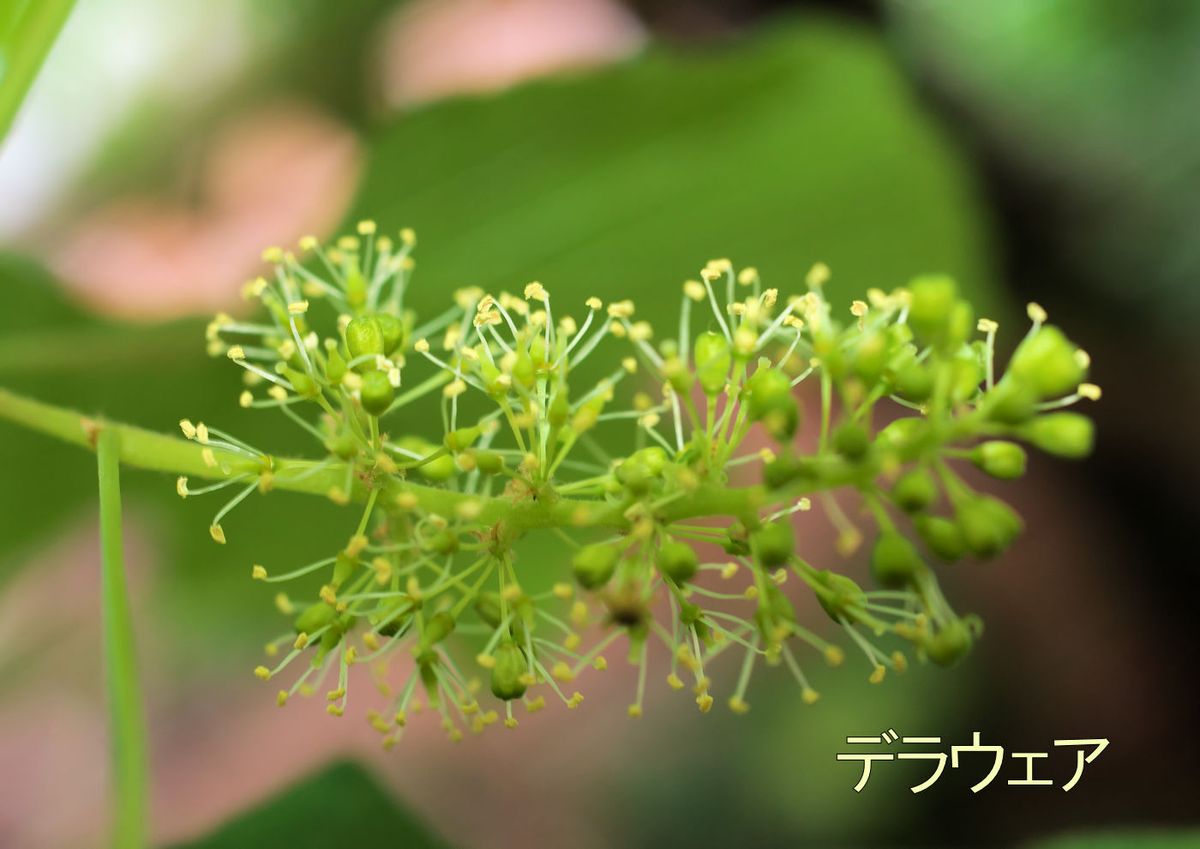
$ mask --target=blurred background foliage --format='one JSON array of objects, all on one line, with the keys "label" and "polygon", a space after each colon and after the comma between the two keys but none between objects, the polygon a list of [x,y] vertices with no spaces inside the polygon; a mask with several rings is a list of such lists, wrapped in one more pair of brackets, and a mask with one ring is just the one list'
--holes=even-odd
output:
[{"label": "blurred background foliage", "polygon": [[[456,286],[515,289],[538,278],[564,302],[634,296],[645,317],[663,322],[676,310],[680,283],[714,255],[757,266],[770,286],[795,287],[815,260],[830,263],[835,303],[931,270],[952,273],[984,313],[1013,328],[1023,298],[1042,300],[1091,350],[1110,398],[1114,385],[1139,399],[1100,405],[1100,465],[1070,475],[1130,548],[1157,563],[1194,523],[1195,504],[1173,472],[1200,459],[1180,428],[1158,430],[1145,419],[1180,423],[1167,409],[1194,397],[1197,359],[1184,349],[1196,310],[1197,127],[1198,9],[1167,3],[1007,0],[1003,2],[797,3],[647,0],[629,6],[649,31],[649,44],[608,67],[570,70],[505,89],[397,106],[378,70],[397,2],[182,1],[166,12],[143,0],[84,0],[50,58],[47,90],[123,47],[100,43],[101,19],[135,20],[178,55],[148,54],[82,153],[37,214],[7,210],[9,252],[0,256],[0,384],[49,401],[167,431],[183,416],[212,422],[272,451],[304,453],[305,441],[283,419],[238,409],[234,371],[203,354],[203,317],[179,317],[167,323],[105,318],[80,302],[56,252],[61,233],[116,198],[143,194],[187,208],[204,205],[203,168],[229,118],[300,102],[349,129],[363,153],[348,205],[330,218],[418,229],[415,306],[437,311]],[[802,712],[796,691],[773,675],[756,682],[753,721],[697,716],[660,704],[651,759],[630,756],[583,807],[596,830],[585,845],[660,846],[689,841],[763,846],[1004,843],[1065,825],[1185,818],[1194,775],[1169,792],[1112,805],[1119,781],[1093,803],[1012,819],[1005,800],[964,802],[962,785],[911,798],[912,775],[879,772],[868,799],[856,797],[832,758],[845,734],[903,725],[961,740],[980,725],[1039,736],[1005,710],[1003,643],[948,673],[922,669],[878,689],[848,673],[822,676],[823,702]],[[247,579],[251,562],[283,567],[338,544],[355,518],[330,504],[285,493],[254,499],[226,522],[229,545],[217,548],[206,537],[211,503],[178,500],[166,478],[131,471],[124,482],[129,509],[152,538],[154,581],[139,614],[160,670],[151,713],[162,717],[196,699],[221,701],[274,628],[271,592]],[[81,453],[4,425],[0,447],[0,581],[12,581],[44,542],[94,509],[94,471]],[[34,659],[70,630],[49,611],[21,653],[0,655],[8,686],[38,674]],[[340,766],[262,813],[285,821],[331,788],[368,781]],[[1141,610],[1184,610],[1187,594],[1113,581]],[[277,826],[234,825],[203,846],[260,844]],[[0,199],[30,147],[19,135],[0,155]],[[1193,641],[1168,616],[1146,621],[1154,646]],[[72,114],[30,115],[26,136],[72,131]],[[1145,368],[1167,377],[1176,393],[1146,399]],[[522,552],[528,563],[553,563],[563,555],[549,543]],[[503,778],[532,788],[539,779],[514,764]],[[358,822],[390,822],[384,798]],[[1169,718],[1182,690],[1154,693]],[[1109,581],[1121,564],[1099,559],[1094,574]],[[346,798],[370,807],[365,785]]]}]

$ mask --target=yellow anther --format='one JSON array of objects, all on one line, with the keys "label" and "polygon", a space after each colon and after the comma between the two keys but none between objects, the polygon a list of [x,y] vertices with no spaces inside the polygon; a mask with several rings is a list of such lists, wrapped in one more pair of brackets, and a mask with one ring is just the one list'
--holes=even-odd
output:
[{"label": "yellow anther", "polygon": [[595,658],[592,663],[593,668],[597,671],[605,671],[608,667],[607,659],[602,655]]},{"label": "yellow anther", "polygon": [[751,285],[759,279],[758,270],[753,267],[747,267],[738,272],[737,281],[740,285],[747,286]]},{"label": "yellow anther", "polygon": [[336,701],[344,697],[346,693],[345,688],[339,688],[328,691],[325,698],[329,701]]},{"label": "yellow anther", "polygon": [[806,285],[811,288],[818,288],[828,281],[831,276],[830,268],[824,262],[816,262],[806,275]]},{"label": "yellow anther", "polygon": [[820,697],[819,693],[810,687],[803,687],[801,694],[801,699],[806,704],[811,705],[818,701]]},{"label": "yellow anther", "polygon": [[293,649],[300,650],[304,648],[308,645],[309,640],[308,633],[302,632],[298,634],[293,642]]},{"label": "yellow anther", "polygon": [[739,565],[735,562],[728,562],[721,570],[721,575],[722,579],[729,580],[736,576],[736,575],[739,570]]},{"label": "yellow anther", "polygon": [[586,623],[588,619],[588,609],[586,603],[581,600],[576,600],[573,604],[569,615],[572,622],[577,625],[582,625]]},{"label": "yellow anther", "polygon": [[190,440],[195,439],[197,434],[197,429],[189,419],[182,419],[179,423],[180,428],[185,437]]},{"label": "yellow anther", "polygon": [[252,567],[252,579],[257,580],[266,580],[268,573],[264,566],[255,563]]},{"label": "yellow anther", "polygon": [[854,300],[851,305],[850,310],[851,314],[860,318],[864,317],[867,313],[869,308],[867,303],[861,300]]},{"label": "yellow anther", "polygon": [[627,373],[632,374],[636,373],[638,364],[636,359],[633,357],[627,357],[621,360],[622,367]]},{"label": "yellow anther", "polygon": [[493,656],[485,653],[478,653],[475,658],[478,665],[486,669],[491,669],[495,667],[496,661]]},{"label": "yellow anther", "polygon": [[404,510],[409,511],[416,509],[419,503],[418,497],[413,492],[402,492],[396,496],[395,501],[398,507]]},{"label": "yellow anther", "polygon": [[1048,319],[1048,315],[1045,309],[1034,301],[1027,304],[1027,315],[1032,321],[1038,324],[1044,323]]},{"label": "yellow anther", "polygon": [[[544,696],[539,695],[525,703],[527,713],[535,713],[543,709],[546,704]],[[580,700],[582,700],[582,696],[580,696]]]},{"label": "yellow anther", "polygon": [[886,667],[877,664],[868,679],[871,684],[879,684],[884,680],[886,673]]},{"label": "yellow anther", "polygon": [[284,256],[282,249],[277,246],[270,246],[263,250],[261,257],[263,261],[271,263],[278,263],[282,261]]},{"label": "yellow anther", "polygon": [[560,661],[552,667],[551,673],[554,678],[562,682],[569,682],[574,679],[574,675],[569,667],[565,662]]},{"label": "yellow anther", "polygon": [[679,690],[683,689],[685,685],[681,678],[676,673],[672,672],[667,677],[667,684],[674,690]]},{"label": "yellow anther", "polygon": [[706,676],[703,675],[698,678],[696,683],[693,687],[693,692],[698,695],[708,692],[711,686],[711,680]]},{"label": "yellow anther", "polygon": [[254,672],[255,676],[261,680],[268,680],[271,676],[270,670],[265,666],[260,665],[255,668]]},{"label": "yellow anther", "polygon": [[642,706],[639,704],[630,704],[627,709],[627,713],[630,718],[638,718],[642,716]]},{"label": "yellow anther", "polygon": [[344,712],[344,708],[342,706],[335,704],[329,704],[326,708],[327,713],[332,716],[339,717],[343,716]]},{"label": "yellow anther", "polygon": [[747,587],[743,593],[744,598],[751,600],[758,598],[758,589],[756,585],[752,585]]},{"label": "yellow anther", "polygon": [[998,329],[998,323],[992,319],[984,318],[980,318],[977,323],[977,328],[980,332],[989,333],[995,333]]},{"label": "yellow anther", "polygon": [[189,495],[187,486],[188,478],[185,476],[181,476],[177,478],[176,487],[176,491],[180,498],[185,498]]},{"label": "yellow anther", "polygon": [[294,606],[286,594],[280,591],[274,598],[274,603],[277,610],[284,615],[291,615],[294,611]]},{"label": "yellow anther", "polygon": [[402,243],[411,248],[416,242],[416,235],[414,230],[410,227],[404,227],[399,232],[399,236]]},{"label": "yellow anther", "polygon": [[278,707],[282,707],[286,705],[290,694],[285,690],[281,690],[277,692],[276,703]]},{"label": "yellow anther", "polygon": [[750,706],[745,700],[738,696],[733,696],[728,701],[728,706],[732,712],[743,715],[749,712]]},{"label": "yellow anther", "polygon": [[1093,401],[1098,401],[1102,394],[1101,389],[1098,385],[1090,383],[1083,383],[1078,388],[1078,392],[1081,397]]},{"label": "yellow anther", "polygon": [[696,703],[701,713],[709,713],[714,701],[712,696],[706,693],[696,696]]},{"label": "yellow anther", "polygon": [[539,682],[535,673],[527,672],[518,677],[519,682],[528,687],[533,686]]},{"label": "yellow anther", "polygon": [[323,585],[318,593],[321,600],[330,605],[335,605],[337,601],[336,593],[334,589],[331,585]]},{"label": "yellow anther", "polygon": [[562,582],[554,584],[552,591],[557,598],[565,600],[572,598],[574,593],[574,588],[570,583]]},{"label": "yellow anther", "polygon": [[417,340],[414,344],[414,350],[420,353],[427,353],[430,349],[430,345],[427,339],[423,338]]},{"label": "yellow anther", "polygon": [[213,468],[217,467],[218,464],[214,453],[212,449],[206,446],[201,453],[201,457],[206,467]]},{"label": "yellow anther", "polygon": [[597,311],[601,310],[603,306],[602,301],[598,298],[593,296],[588,298],[585,302],[585,304],[590,310]]},{"label": "yellow anther", "polygon": [[634,313],[635,308],[632,300],[622,300],[624,301],[613,302],[608,305],[607,312],[610,317],[617,318],[630,318]]},{"label": "yellow anther", "polygon": [[567,701],[567,707],[570,709],[575,709],[584,699],[583,695],[576,690]]},{"label": "yellow anther", "polygon": [[1079,366],[1084,369],[1089,368],[1091,363],[1090,355],[1084,349],[1077,349],[1074,354],[1074,358]]},{"label": "yellow anther", "polygon": [[908,667],[908,664],[906,656],[898,650],[892,652],[891,659],[894,670],[898,673],[902,673],[906,671]]},{"label": "yellow anther", "polygon": [[365,632],[362,637],[362,644],[370,651],[378,651],[380,644],[377,634],[374,632]]},{"label": "yellow anther", "polygon": [[223,530],[219,524],[210,526],[210,535],[214,541],[220,544],[226,544],[226,539]]},{"label": "yellow anther", "polygon": [[683,291],[686,297],[696,302],[702,301],[706,296],[706,291],[704,287],[700,282],[693,280],[684,281],[683,287]]},{"label": "yellow anther", "polygon": [[830,645],[825,648],[823,653],[826,662],[829,666],[834,667],[840,666],[844,661],[845,657],[844,652],[841,648],[835,645]]},{"label": "yellow anther", "polygon": [[548,294],[545,288],[540,282],[534,281],[526,285],[523,292],[524,296],[527,300],[533,300],[543,302],[548,301]]}]

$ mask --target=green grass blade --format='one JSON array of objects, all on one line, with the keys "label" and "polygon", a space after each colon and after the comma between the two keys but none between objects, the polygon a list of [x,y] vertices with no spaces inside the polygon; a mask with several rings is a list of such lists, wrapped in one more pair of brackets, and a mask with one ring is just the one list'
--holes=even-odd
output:
[{"label": "green grass blade", "polygon": [[97,442],[102,560],[103,649],[110,716],[110,746],[113,757],[113,795],[114,801],[113,846],[117,849],[139,849],[145,845],[146,813],[146,779],[144,729],[141,699],[137,676],[136,655],[126,587],[123,556],[119,475],[120,433],[115,429],[101,428]]},{"label": "green grass blade", "polygon": [[3,0],[0,4],[0,142],[5,137],[29,89],[74,5],[74,0],[38,0],[32,3],[19,0]]}]

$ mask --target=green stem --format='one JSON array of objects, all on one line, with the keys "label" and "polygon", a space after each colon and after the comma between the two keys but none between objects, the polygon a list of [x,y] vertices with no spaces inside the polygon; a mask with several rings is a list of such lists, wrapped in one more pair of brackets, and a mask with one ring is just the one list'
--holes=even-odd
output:
[{"label": "green stem", "polygon": [[115,428],[102,428],[97,439],[98,477],[99,481],[102,588],[103,649],[108,697],[114,797],[113,846],[119,849],[138,849],[146,845],[146,752],[141,697],[138,682],[135,645],[127,595],[123,557],[119,469],[121,453],[121,433]]}]

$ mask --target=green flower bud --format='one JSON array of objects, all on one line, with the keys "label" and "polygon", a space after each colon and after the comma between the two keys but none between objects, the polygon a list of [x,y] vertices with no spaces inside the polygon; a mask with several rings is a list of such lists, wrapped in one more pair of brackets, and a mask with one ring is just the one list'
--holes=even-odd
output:
[{"label": "green flower bud", "polygon": [[660,572],[678,585],[682,585],[688,582],[696,574],[698,567],[698,559],[696,553],[690,546],[680,542],[670,541],[663,544],[657,551],[657,564]]},{"label": "green flower bud", "polygon": [[821,586],[817,593],[818,602],[833,621],[840,623],[850,610],[866,603],[866,595],[855,581],[844,575],[826,570],[819,570],[816,576]]},{"label": "green flower bud", "polygon": [[348,460],[354,457],[358,453],[359,447],[355,437],[349,432],[344,431],[330,438],[326,443],[326,447],[331,453],[344,460]]},{"label": "green flower bud", "polygon": [[929,551],[939,558],[947,562],[956,562],[966,553],[966,543],[959,525],[949,519],[939,516],[925,515],[914,520],[914,527]]},{"label": "green flower bud", "polygon": [[972,397],[978,391],[979,387],[985,376],[985,369],[977,351],[973,347],[963,346],[951,361],[951,372],[950,395],[953,402],[960,403]]},{"label": "green flower bud", "polygon": [[761,421],[771,436],[778,441],[790,440],[799,425],[799,407],[791,391],[790,379],[779,369],[759,367],[746,383],[746,397],[749,416],[752,421]]},{"label": "green flower bud", "polygon": [[303,397],[314,397],[318,394],[319,389],[315,381],[306,373],[288,367],[283,370],[284,376],[288,379],[296,393]]},{"label": "green flower bud", "polygon": [[648,464],[644,462],[636,454],[619,463],[615,471],[616,478],[632,496],[641,496],[647,494],[659,483],[657,476]]},{"label": "green flower bud", "polygon": [[961,500],[956,506],[956,519],[967,548],[973,554],[982,558],[995,556],[1008,547],[1022,528],[1021,520],[1007,505],[997,499],[985,496],[977,496]]},{"label": "green flower bud", "polygon": [[536,382],[536,372],[533,360],[528,351],[520,350],[516,355],[512,368],[512,378],[515,383],[528,389],[532,389]]},{"label": "green flower bud", "polygon": [[490,475],[502,473],[506,465],[504,457],[499,453],[490,451],[479,451],[475,455],[476,468],[483,474]]},{"label": "green flower bud", "polygon": [[344,376],[347,370],[347,365],[345,360],[335,346],[327,353],[325,365],[325,375],[327,380],[332,384],[336,384],[340,382]]},{"label": "green flower bud", "polygon": [[895,503],[903,510],[909,513],[916,513],[926,510],[938,499],[938,487],[932,476],[925,469],[913,469],[900,476],[892,487],[891,495]]},{"label": "green flower bud", "polygon": [[846,423],[837,428],[834,432],[832,440],[833,446],[836,451],[848,460],[855,461],[862,459],[870,449],[870,438],[865,428],[854,423]]},{"label": "green flower bud", "polygon": [[376,370],[370,371],[363,375],[360,393],[363,408],[370,414],[374,416],[382,415],[390,407],[395,395],[395,391],[386,373]]},{"label": "green flower bud", "polygon": [[684,396],[688,395],[694,382],[694,377],[677,355],[665,361],[661,371],[677,394]]},{"label": "green flower bud", "polygon": [[712,398],[724,391],[732,363],[732,355],[728,341],[723,335],[711,332],[704,332],[696,338],[693,348],[696,375],[705,394]]},{"label": "green flower bud", "polygon": [[878,432],[877,442],[882,446],[899,449],[915,444],[927,436],[929,429],[928,421],[922,415],[897,419]]},{"label": "green flower bud", "polygon": [[930,661],[940,666],[950,666],[968,654],[973,642],[971,631],[966,622],[961,619],[954,619],[942,626],[936,633],[926,634],[920,639],[920,648]]},{"label": "green flower bud", "polygon": [[919,336],[926,342],[937,343],[943,339],[958,300],[956,283],[951,278],[944,276],[923,276],[912,281],[908,287],[911,295],[908,314],[908,322]]},{"label": "green flower bud", "polygon": [[400,348],[404,340],[405,334],[405,326],[399,317],[386,313],[380,313],[373,316],[382,333],[383,345],[383,351],[384,355],[390,355]]},{"label": "green flower bud", "polygon": [[852,350],[851,368],[853,373],[869,385],[874,385],[882,375],[887,361],[889,340],[887,334],[877,330],[864,333],[859,339]]},{"label": "green flower bud", "polygon": [[911,360],[896,370],[894,377],[895,394],[910,402],[919,404],[925,402],[931,396],[933,388],[933,377],[929,370],[921,364]]},{"label": "green flower bud", "polygon": [[[415,468],[416,473],[427,480],[434,481],[445,481],[453,477],[459,472],[452,455],[444,454]],[[419,457],[425,457],[437,450],[434,445],[418,437],[408,436],[398,440],[399,447],[410,453]]]},{"label": "green flower bud", "polygon": [[[377,319],[372,316],[361,316],[350,321],[346,328],[345,333],[347,348],[352,359],[369,355],[382,355],[385,351],[385,343],[383,331]],[[374,363],[368,363],[369,368],[374,369]]]},{"label": "green flower bud", "polygon": [[345,552],[340,552],[336,557],[331,582],[335,587],[339,587],[357,571],[359,564],[357,560],[349,555]]},{"label": "green flower bud", "polygon": [[981,443],[971,451],[971,460],[979,468],[991,476],[1002,479],[1016,479],[1024,474],[1026,466],[1026,453],[1020,446],[1010,442],[994,440]]},{"label": "green flower bud", "polygon": [[488,591],[480,593],[474,604],[474,609],[481,620],[493,629],[499,627],[502,620],[501,612],[502,608],[500,596],[495,592]]},{"label": "green flower bud", "polygon": [[523,697],[527,688],[522,679],[528,670],[524,652],[510,640],[506,640],[497,647],[493,654],[495,662],[491,672],[491,690],[494,696],[506,702]]},{"label": "green flower bud", "polygon": [[447,432],[444,438],[444,444],[447,449],[452,452],[459,452],[468,448],[478,439],[483,430],[478,426],[467,427]]},{"label": "green flower bud", "polygon": [[1090,419],[1081,414],[1070,412],[1059,412],[1041,415],[1021,427],[1017,432],[1021,437],[1045,452],[1065,458],[1074,459],[1085,457],[1092,452],[1094,437],[1094,425]]},{"label": "green flower bud", "polygon": [[347,303],[352,307],[359,308],[365,305],[367,297],[367,281],[362,273],[356,258],[351,258],[345,271],[345,287]]},{"label": "green flower bud", "polygon": [[811,464],[792,454],[788,453],[780,456],[764,465],[763,476],[765,485],[772,490],[783,488],[794,481],[811,473]]},{"label": "green flower bud", "polygon": [[390,637],[396,636],[408,623],[412,616],[413,603],[409,600],[402,597],[384,601],[381,609],[369,617],[372,627],[382,635]]},{"label": "green flower bud", "polygon": [[440,611],[427,619],[426,618],[420,640],[420,650],[425,651],[444,640],[455,629],[456,621],[448,611]]},{"label": "green flower bud", "polygon": [[294,629],[299,633],[312,634],[333,622],[337,616],[335,608],[321,600],[311,605],[301,612],[294,621]]},{"label": "green flower bud", "polygon": [[911,585],[920,574],[927,568],[916,548],[906,537],[895,531],[884,531],[879,537],[872,551],[871,560],[872,576],[882,587],[899,588]]},{"label": "green flower bud", "polygon": [[1018,380],[1031,386],[1039,398],[1052,398],[1072,393],[1086,377],[1085,359],[1081,357],[1078,348],[1055,326],[1043,325],[1038,331],[1024,341],[1017,349],[1010,362],[1008,372]]},{"label": "green flower bud", "polygon": [[570,405],[565,385],[558,390],[550,404],[547,414],[547,419],[553,428],[560,428],[564,426],[570,418]]},{"label": "green flower bud", "polygon": [[985,407],[989,419],[999,423],[1013,425],[1021,424],[1034,416],[1038,399],[1036,391],[1029,384],[1005,378],[1001,380],[988,394],[985,401]]},{"label": "green flower bud", "polygon": [[764,566],[770,568],[786,564],[793,554],[795,549],[793,528],[787,520],[765,523],[751,534],[751,548],[757,560]]},{"label": "green flower bud", "polygon": [[612,544],[602,544],[598,543],[585,546],[577,551],[572,560],[572,571],[577,582],[586,589],[595,590],[608,583],[615,571],[620,552],[618,547]]},{"label": "green flower bud", "polygon": [[459,549],[459,539],[456,533],[446,529],[434,533],[423,541],[423,549],[429,552],[441,555],[451,554]]}]

